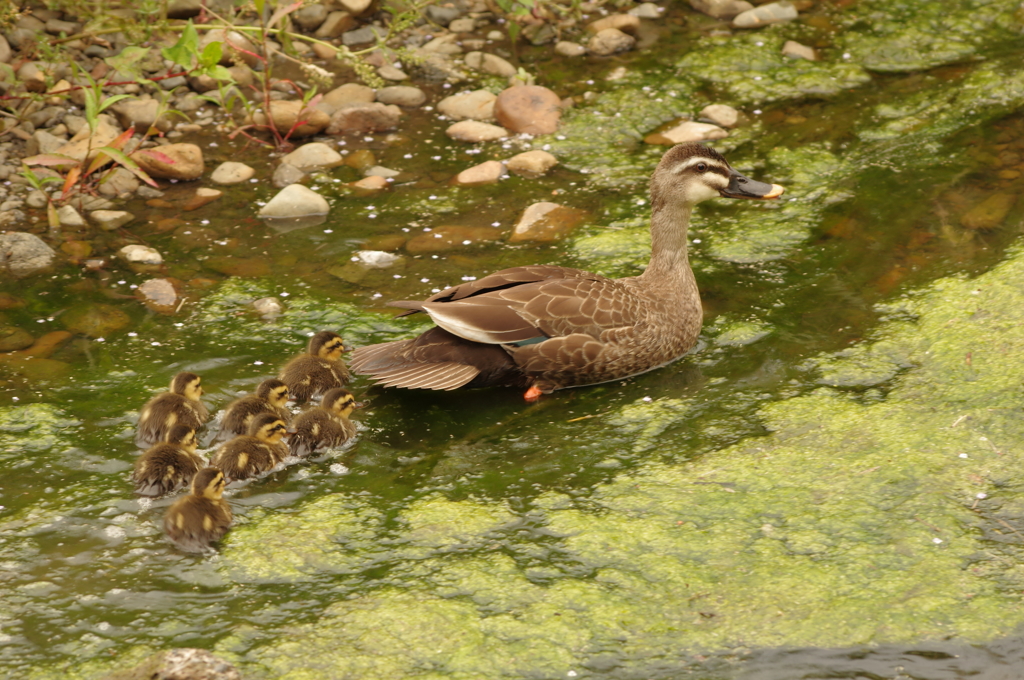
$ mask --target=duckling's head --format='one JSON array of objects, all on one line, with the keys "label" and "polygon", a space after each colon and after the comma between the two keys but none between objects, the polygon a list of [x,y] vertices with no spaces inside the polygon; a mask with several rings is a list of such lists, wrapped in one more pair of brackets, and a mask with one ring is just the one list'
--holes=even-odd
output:
[{"label": "duckling's head", "polygon": [[201,379],[198,375],[188,372],[181,372],[174,376],[171,383],[170,392],[183,396],[192,401],[198,401],[203,394],[203,390],[201,386]]},{"label": "duckling's head", "polygon": [[207,467],[202,469],[193,477],[191,490],[193,495],[208,498],[214,500],[219,500],[222,496],[226,481],[224,475],[220,469],[213,467]]},{"label": "duckling's head", "polygon": [[188,426],[179,424],[173,427],[167,435],[167,442],[178,445],[192,453],[195,452],[198,446],[198,441],[195,429]]},{"label": "duckling's head", "polygon": [[257,438],[265,442],[275,444],[279,443],[286,433],[287,429],[285,422],[278,415],[264,413],[254,417],[250,423],[249,428],[249,435]]},{"label": "duckling's head", "polygon": [[257,396],[268,401],[275,407],[279,408],[284,406],[289,398],[289,391],[287,386],[283,381],[276,379],[269,379],[260,383],[256,392]]},{"label": "duckling's head", "polygon": [[326,392],[323,396],[321,402],[321,406],[326,409],[348,419],[356,405],[355,397],[347,390],[340,388],[335,388]]},{"label": "duckling's head", "polygon": [[332,331],[325,330],[318,333],[311,337],[308,347],[309,354],[322,358],[336,361],[340,358],[344,350],[344,344],[340,335]]},{"label": "duckling's head", "polygon": [[684,143],[672,147],[663,157],[651,179],[651,189],[652,207],[669,203],[678,203],[692,205],[711,198],[720,197],[758,199],[773,199],[782,195],[784,187],[751,180],[734,170],[718,151],[699,143]]}]

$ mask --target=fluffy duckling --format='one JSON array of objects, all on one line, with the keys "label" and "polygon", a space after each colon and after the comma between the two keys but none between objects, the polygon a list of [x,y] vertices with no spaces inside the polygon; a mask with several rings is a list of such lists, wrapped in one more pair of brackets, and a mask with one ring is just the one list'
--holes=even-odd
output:
[{"label": "fluffy duckling", "polygon": [[311,408],[300,414],[295,421],[294,432],[290,438],[290,445],[294,454],[298,456],[306,456],[319,449],[330,448],[341,445],[356,434],[355,425],[348,419],[356,404],[353,394],[338,387],[325,393],[321,401],[321,406]]},{"label": "fluffy duckling", "polygon": [[281,441],[286,432],[287,428],[283,420],[274,414],[265,413],[255,416],[251,421],[248,434],[236,437],[222,445],[213,456],[210,464],[222,470],[229,481],[244,480],[268,471],[289,455],[288,447]]},{"label": "fluffy duckling", "polygon": [[166,440],[172,428],[177,425],[184,425],[198,431],[208,419],[208,410],[200,400],[202,394],[201,379],[197,374],[182,371],[173,377],[169,392],[160,394],[150,400],[142,409],[137,426],[136,444],[143,448]]},{"label": "fluffy duckling", "polygon": [[205,467],[198,472],[192,480],[191,493],[175,502],[168,510],[164,518],[164,529],[168,537],[182,549],[189,552],[202,552],[208,549],[210,543],[219,540],[229,529],[234,517],[227,502],[222,496],[226,481],[222,471],[213,467]]},{"label": "fluffy duckling", "polygon": [[300,404],[333,388],[341,387],[350,380],[350,374],[341,357],[344,350],[343,341],[339,334],[331,331],[320,331],[309,340],[307,352],[292,359],[282,368],[278,377],[287,384],[292,398]]},{"label": "fluffy duckling", "polygon": [[159,496],[176,491],[189,485],[195,474],[205,465],[205,461],[196,453],[198,443],[195,429],[186,425],[176,425],[170,431],[165,441],[155,445],[140,455],[135,464],[132,479],[135,485],[135,493],[144,496]]},{"label": "fluffy duckling", "polygon": [[284,421],[286,425],[291,421],[291,412],[285,407],[289,397],[289,389],[283,381],[276,379],[269,379],[261,382],[257,388],[255,395],[246,396],[236,400],[227,406],[222,421],[220,437],[225,438],[230,435],[243,435],[248,432],[250,423],[255,416],[265,412],[276,415]]}]

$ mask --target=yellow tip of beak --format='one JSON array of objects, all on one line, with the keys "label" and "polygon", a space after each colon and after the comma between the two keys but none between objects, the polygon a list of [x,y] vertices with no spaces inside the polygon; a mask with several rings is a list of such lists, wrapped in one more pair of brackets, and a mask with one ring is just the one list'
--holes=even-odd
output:
[{"label": "yellow tip of beak", "polygon": [[772,189],[766,194],[761,198],[766,199],[774,199],[780,197],[784,193],[785,189],[784,187],[780,185],[772,184]]}]

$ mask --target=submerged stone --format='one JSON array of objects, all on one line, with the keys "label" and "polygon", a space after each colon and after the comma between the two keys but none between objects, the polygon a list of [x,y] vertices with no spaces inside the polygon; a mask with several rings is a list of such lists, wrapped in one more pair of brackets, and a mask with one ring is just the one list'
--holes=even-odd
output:
[{"label": "submerged stone", "polygon": [[94,303],[74,307],[60,317],[63,324],[69,331],[95,338],[108,336],[127,327],[130,322],[130,317],[123,311],[110,305],[99,303]]},{"label": "submerged stone", "polygon": [[1018,196],[1014,194],[996,193],[989,196],[973,207],[960,218],[961,225],[968,229],[981,230],[990,230],[996,228],[1004,222],[1007,216],[1018,200]]},{"label": "submerged stone", "polygon": [[563,239],[582,222],[586,215],[585,211],[571,208],[550,202],[538,202],[527,207],[517,222],[509,239],[510,243],[528,242],[528,241],[544,243],[557,241]]}]

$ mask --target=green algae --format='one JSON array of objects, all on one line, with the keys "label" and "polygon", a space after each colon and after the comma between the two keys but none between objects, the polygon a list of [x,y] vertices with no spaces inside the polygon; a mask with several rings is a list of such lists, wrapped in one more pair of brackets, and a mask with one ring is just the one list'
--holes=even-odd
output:
[{"label": "green algae", "polygon": [[715,334],[715,344],[724,347],[732,347],[749,345],[769,336],[774,331],[771,327],[761,322],[755,321],[732,321],[723,317],[718,318],[712,330]]},{"label": "green algae", "polygon": [[63,411],[52,405],[37,403],[18,406],[0,407],[0,458],[5,464],[15,466],[28,465],[33,462],[33,458],[22,458],[23,455],[68,448],[73,445],[69,436],[72,428],[79,423],[66,415]]},{"label": "green algae", "polygon": [[703,38],[676,64],[679,71],[723,90],[734,102],[744,104],[757,104],[810,97],[830,97],[851,89],[861,87],[871,81],[871,76],[860,66],[854,63],[790,59],[782,55],[782,46],[793,31],[789,27],[773,26],[757,32],[733,36],[719,36]]},{"label": "green algae", "polygon": [[684,418],[691,409],[689,404],[679,399],[664,398],[655,400],[646,397],[623,408],[617,413],[610,416],[607,421],[634,440],[632,451],[636,453],[651,449],[657,445],[659,436],[668,428]]}]

